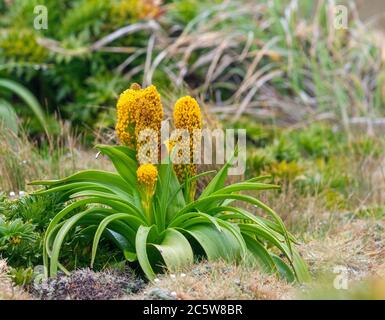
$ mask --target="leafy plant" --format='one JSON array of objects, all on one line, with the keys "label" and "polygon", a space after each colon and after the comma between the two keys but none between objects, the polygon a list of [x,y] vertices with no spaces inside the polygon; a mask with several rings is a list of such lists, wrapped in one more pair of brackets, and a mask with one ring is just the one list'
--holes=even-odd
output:
[{"label": "leafy plant", "polygon": [[[279,188],[263,182],[264,176],[225,186],[228,170],[232,161],[227,162],[196,199],[195,196],[195,180],[212,172],[196,174],[193,165],[187,164],[185,168],[172,164],[173,152],[172,146],[166,162],[157,165],[138,162],[140,144],[136,138],[137,130],[145,125],[160,130],[160,122],[163,113],[159,95],[154,86],[142,89],[136,84],[120,96],[118,103],[118,117],[117,134],[126,146],[97,145],[97,149],[111,160],[117,172],[85,170],[59,180],[37,181],[32,184],[45,186],[47,190],[39,190],[37,194],[59,193],[73,200],[52,219],[45,233],[43,256],[47,276],[55,276],[59,269],[69,272],[59,261],[62,246],[72,230],[79,227],[94,235],[92,246],[91,266],[94,264],[100,239],[104,237],[115,243],[123,252],[126,259],[131,262],[137,261],[148,279],[155,279],[155,273],[165,266],[170,270],[178,269],[192,263],[195,256],[205,255],[210,261],[221,258],[229,261],[255,263],[267,272],[278,273],[289,281],[305,281],[309,279],[308,269],[293,245],[297,241],[286,229],[282,220],[272,209],[255,197],[241,192],[255,192]],[[189,129],[199,127],[201,118],[198,104],[190,97],[183,97],[175,104],[174,121],[176,127]],[[248,210],[237,205],[235,201],[244,203],[256,209],[260,209],[266,214],[260,217]],[[76,213],[79,208],[85,208]]]},{"label": "leafy plant", "polygon": [[4,214],[6,215],[7,219],[12,220],[19,218],[26,222],[30,222],[35,225],[37,230],[42,231],[47,227],[50,221],[53,217],[59,211],[63,208],[63,202],[58,194],[51,194],[49,195],[31,195],[23,197],[15,201],[10,202],[4,210]]},{"label": "leafy plant", "polygon": [[21,219],[7,220],[3,217],[0,216],[0,254],[3,258],[7,258],[10,265],[17,266],[29,264],[36,260],[37,256],[40,256],[41,249],[39,239],[39,234],[35,231],[35,227],[30,223],[24,223]]}]

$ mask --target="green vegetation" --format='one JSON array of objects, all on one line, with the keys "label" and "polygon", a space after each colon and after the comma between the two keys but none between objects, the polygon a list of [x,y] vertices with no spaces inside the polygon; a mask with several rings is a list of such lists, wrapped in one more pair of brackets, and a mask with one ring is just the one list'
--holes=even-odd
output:
[{"label": "green vegetation", "polygon": [[[270,208],[255,197],[240,193],[244,191],[259,191],[279,188],[278,186],[262,183],[266,177],[252,178],[247,181],[224,186],[231,161],[227,162],[195,199],[195,180],[210,173],[205,172],[195,176],[189,164],[185,167],[186,175],[181,176],[179,168],[169,160],[167,164],[141,164],[138,160],[140,153],[139,142],[136,137],[133,142],[137,152],[132,147],[99,145],[98,149],[111,160],[117,173],[92,170],[81,171],[61,180],[37,181],[32,184],[47,186],[47,190],[37,191],[36,194],[45,195],[59,192],[63,197],[76,200],[60,211],[51,221],[46,231],[44,242],[44,263],[47,275],[56,276],[58,268],[68,273],[67,269],[58,261],[62,245],[71,230],[79,228],[85,233],[94,234],[91,267],[94,263],[100,239],[103,235],[114,242],[123,252],[126,259],[130,262],[137,261],[148,279],[153,280],[160,266],[165,265],[168,270],[177,270],[192,264],[194,259],[194,254],[205,255],[210,262],[221,258],[231,262],[241,261],[257,264],[263,270],[269,273],[278,273],[289,281],[309,281],[309,276],[306,266],[294,247],[295,239],[286,229],[280,217]],[[118,104],[118,119],[117,132],[122,142],[130,145],[132,140],[126,131],[130,128],[123,116],[122,109],[132,112],[135,120],[134,131],[144,123],[152,123],[156,126],[157,117],[153,114],[162,114],[162,107],[152,95],[148,95],[149,90],[153,93],[154,87],[139,90],[136,85],[121,94]],[[174,123],[176,127],[185,125],[185,129],[191,128],[194,119],[201,119],[199,107],[192,98],[186,97],[179,100],[194,105],[196,109],[180,109],[177,101],[174,111]],[[271,218],[258,217],[250,211],[232,204],[236,200],[263,210]],[[147,106],[158,106],[147,116]],[[287,260],[283,259],[271,249],[276,248]],[[78,214],[72,213],[82,207]]]},{"label": "green vegetation", "polygon": [[[383,37],[360,22],[357,6],[349,0],[348,30],[333,28],[332,1],[223,0],[110,0],[0,0],[0,299],[36,297],[46,299],[86,297],[90,298],[201,299],[359,298],[370,299],[383,298],[385,208],[384,138],[385,72]],[[148,167],[137,159],[138,104],[119,115],[119,94],[131,83],[139,83],[145,88],[157,87],[161,95],[155,105],[164,107],[157,113],[147,109],[151,128],[160,129],[160,123],[151,122],[154,118],[172,119],[176,100],[183,95],[195,97],[201,107],[204,128],[238,128],[247,130],[247,167],[243,177],[227,177],[228,163],[223,167],[181,167],[165,164]],[[335,266],[346,267],[350,289],[345,292],[333,288]],[[35,5],[45,5],[48,10],[48,29],[33,29]]]},{"label": "green vegetation", "polygon": [[[114,124],[114,105],[118,94],[131,82],[156,85],[160,90],[165,92],[182,90],[186,87],[194,91],[194,95],[204,97],[205,104],[221,106],[213,110],[223,116],[238,119],[243,113],[264,121],[273,119],[279,123],[293,122],[315,117],[328,117],[341,120],[348,130],[350,117],[383,115],[385,77],[380,48],[371,33],[364,31],[356,18],[349,19],[349,32],[329,28],[332,20],[330,4],[322,0],[317,8],[309,1],[300,1],[298,6],[290,5],[290,1],[205,1],[183,0],[168,1],[162,5],[150,0],[77,0],[45,1],[20,1],[4,2],[1,16],[0,53],[0,77],[10,79],[27,86],[49,113],[71,121],[73,127],[89,133],[93,129],[103,130]],[[46,6],[49,12],[48,29],[36,30],[31,28],[35,15],[32,10],[37,3]],[[25,119],[31,118],[22,112],[15,100],[15,111]],[[42,131],[33,121],[29,126],[36,131]]]}]

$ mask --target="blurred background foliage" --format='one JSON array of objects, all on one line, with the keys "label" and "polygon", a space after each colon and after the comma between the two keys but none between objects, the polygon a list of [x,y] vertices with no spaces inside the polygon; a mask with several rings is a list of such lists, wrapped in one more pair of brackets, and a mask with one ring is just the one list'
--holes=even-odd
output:
[{"label": "blurred background foliage", "polygon": [[[29,0],[0,0],[0,78],[11,79],[28,88],[37,99],[47,116],[47,126],[52,134],[59,131],[56,119],[69,120],[73,127],[89,136],[88,142],[93,142],[91,133],[113,127],[115,114],[114,106],[118,94],[133,81],[146,85],[152,82],[170,95],[170,103],[174,103],[173,92],[182,90],[189,91],[221,118],[237,121],[243,116],[250,116],[266,123],[290,124],[311,119],[332,119],[348,127],[350,119],[357,117],[373,118],[384,114],[385,94],[384,52],[374,33],[368,33],[358,16],[355,2],[349,2],[349,28],[337,30],[331,26],[334,19],[331,1],[286,0],[236,1],[156,0]],[[0,88],[1,96],[11,103],[22,124],[27,126],[31,135],[39,135],[44,131],[30,109],[24,108],[18,98]],[[42,4],[48,9],[48,29],[34,30],[34,7]]]}]

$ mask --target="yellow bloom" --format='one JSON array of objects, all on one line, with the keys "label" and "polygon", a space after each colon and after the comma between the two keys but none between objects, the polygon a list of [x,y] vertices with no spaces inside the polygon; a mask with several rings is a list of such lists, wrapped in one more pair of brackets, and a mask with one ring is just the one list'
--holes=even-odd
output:
[{"label": "yellow bloom", "polygon": [[139,190],[141,194],[141,200],[144,211],[148,219],[149,223],[154,223],[154,218],[152,214],[152,198],[155,192],[156,185],[158,172],[157,168],[152,164],[143,164],[138,167],[137,172],[137,179],[139,187]]},{"label": "yellow bloom", "polygon": [[137,84],[133,84],[130,89],[126,90],[120,96],[117,105],[117,119],[116,132],[118,137],[122,144],[132,147],[136,146],[138,160],[142,159],[143,156],[150,156],[149,154],[141,155],[141,148],[146,141],[139,142],[140,133],[144,130],[151,129],[156,134],[155,145],[151,146],[150,145],[151,155],[158,154],[159,156],[160,144],[160,130],[163,117],[163,108],[159,94],[155,86],[153,85],[143,89]]},{"label": "yellow bloom", "polygon": [[140,162],[143,156],[149,157],[151,155],[147,154],[141,154],[141,149],[144,143],[148,143],[148,141],[143,142],[139,142],[139,136],[141,131],[149,129],[154,131],[156,135],[155,140],[155,145],[150,146],[150,153],[153,155],[158,154],[158,158],[153,160],[159,160],[160,148],[160,134],[161,124],[163,117],[163,107],[161,101],[160,95],[157,90],[155,86],[152,85],[144,89],[140,90],[140,95],[137,100],[136,107],[136,119],[135,134],[137,145],[137,157]]},{"label": "yellow bloom", "polygon": [[176,102],[173,113],[175,128],[180,129],[188,129],[190,133],[195,129],[202,129],[202,119],[200,109],[198,104],[196,100],[190,96],[186,96],[181,98]]},{"label": "yellow bloom", "polygon": [[140,93],[141,87],[137,84],[133,84],[130,89],[125,90],[120,96],[117,103],[117,116],[116,133],[121,143],[128,146],[133,147],[134,144],[132,132],[134,127],[135,121],[135,114],[137,110],[136,106]]},{"label": "yellow bloom", "polygon": [[13,245],[17,245],[21,243],[21,238],[18,236],[14,236],[10,238],[10,243]]},{"label": "yellow bloom", "polygon": [[202,128],[202,118],[200,110],[199,105],[195,99],[189,96],[186,96],[179,99],[176,103],[174,109],[173,115],[175,128],[180,129],[188,129],[190,136],[190,164],[175,164],[174,169],[180,182],[183,182],[186,176],[190,177],[196,175],[197,171],[196,165],[193,162],[194,156],[194,152],[197,148],[196,144],[201,142],[200,141],[201,134],[195,130]]},{"label": "yellow bloom", "polygon": [[138,167],[137,172],[137,178],[139,185],[143,186],[150,189],[154,189],[157,181],[158,170],[157,169],[153,164],[143,164]]}]

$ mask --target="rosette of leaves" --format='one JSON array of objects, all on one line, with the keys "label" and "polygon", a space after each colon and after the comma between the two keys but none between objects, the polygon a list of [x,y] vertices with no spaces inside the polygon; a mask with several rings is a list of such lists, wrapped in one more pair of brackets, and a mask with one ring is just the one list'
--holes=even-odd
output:
[{"label": "rosette of leaves", "polygon": [[29,265],[37,261],[39,256],[41,256],[41,249],[39,239],[39,235],[35,230],[34,224],[24,222],[20,219],[10,220],[6,220],[4,217],[0,216],[0,256],[7,259],[10,265],[15,266]]},{"label": "rosette of leaves", "polygon": [[[71,229],[81,226],[94,234],[91,267],[94,262],[101,237],[106,237],[115,243],[123,252],[127,260],[131,262],[137,261],[148,279],[153,280],[157,271],[164,267],[170,270],[176,270],[192,263],[196,255],[204,254],[208,260],[223,259],[234,262],[247,261],[258,264],[264,271],[278,274],[290,281],[296,280],[305,281],[309,279],[307,268],[294,246],[295,240],[285,227],[280,217],[270,208],[255,197],[240,193],[244,191],[258,191],[278,188],[277,186],[260,182],[264,177],[256,178],[226,186],[225,182],[230,163],[225,164],[202,192],[198,198],[190,201],[184,197],[183,186],[179,183],[172,166],[171,162],[157,165],[158,176],[149,215],[143,207],[136,174],[138,164],[135,151],[128,147],[99,145],[98,149],[111,160],[117,172],[93,170],[81,171],[61,180],[37,181],[33,185],[42,185],[47,188],[36,192],[40,194],[62,193],[64,197],[69,197],[73,200],[51,220],[45,234],[43,256],[47,276],[55,276],[59,269],[69,272],[59,261],[62,246]],[[265,212],[266,216],[259,216],[234,204],[242,202],[260,209]],[[195,180],[209,173],[202,173],[189,179]],[[79,213],[78,208],[83,208]]]}]

